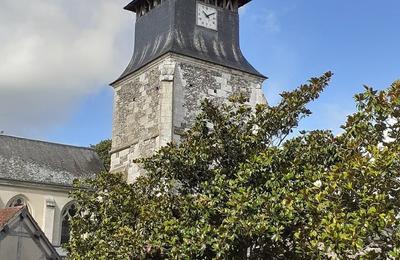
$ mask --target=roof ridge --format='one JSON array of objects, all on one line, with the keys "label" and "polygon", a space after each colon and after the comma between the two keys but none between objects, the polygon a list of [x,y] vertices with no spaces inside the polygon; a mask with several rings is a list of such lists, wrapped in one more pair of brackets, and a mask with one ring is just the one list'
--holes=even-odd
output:
[{"label": "roof ridge", "polygon": [[0,138],[3,137],[15,139],[28,141],[33,142],[48,144],[52,145],[68,147],[73,148],[89,150],[94,151],[94,149],[90,147],[87,147],[74,145],[59,143],[47,141],[35,139],[31,139],[23,137],[15,136],[0,134]]},{"label": "roof ridge", "polygon": [[41,228],[37,222],[29,212],[26,206],[19,206],[7,208],[0,210],[0,231],[6,235],[10,235],[9,229],[9,225],[13,223],[19,216],[21,221],[28,221],[34,226],[29,228],[29,229],[35,233],[30,232],[30,238],[36,237],[39,241],[42,240],[44,244],[44,246],[41,241],[38,246],[42,250],[43,246],[46,251],[46,247],[50,250],[50,254],[46,252],[46,258],[53,259],[61,259],[54,247],[48,239]]}]

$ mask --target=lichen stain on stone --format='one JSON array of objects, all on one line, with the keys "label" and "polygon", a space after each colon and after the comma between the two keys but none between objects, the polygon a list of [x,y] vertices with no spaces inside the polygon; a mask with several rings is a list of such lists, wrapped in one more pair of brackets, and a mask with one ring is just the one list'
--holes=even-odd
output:
[{"label": "lichen stain on stone", "polygon": [[189,63],[180,63],[180,70],[182,74],[182,78],[185,83],[183,87],[184,95],[183,94],[184,99],[183,103],[184,115],[183,121],[180,122],[180,125],[176,126],[175,132],[182,132],[187,127],[193,124],[197,114],[200,112],[200,104],[203,99],[207,98],[220,104],[227,101],[228,97],[234,94],[241,93],[250,98],[254,84],[260,85],[262,83],[252,78],[243,76],[243,75],[231,73],[229,69],[224,72],[219,69],[212,70],[208,68],[193,65]]},{"label": "lichen stain on stone", "polygon": [[[134,159],[150,156],[153,152],[157,150],[167,135],[172,133],[175,139],[179,139],[181,134],[192,125],[201,109],[201,101],[207,98],[219,104],[226,103],[230,95],[240,93],[246,95],[251,100],[260,100],[264,97],[258,97],[262,82],[262,78],[225,67],[179,55],[169,55],[150,66],[147,69],[122,83],[120,88],[116,85],[115,110],[113,136],[113,150],[121,151],[112,155],[112,170],[127,171],[128,179],[131,180],[141,172],[141,168],[133,163]],[[163,99],[163,86],[170,86],[173,95],[167,100]],[[200,49],[204,43],[199,40]],[[170,126],[164,124],[172,121]],[[219,48],[215,43],[213,48]],[[172,106],[172,112],[167,112]]]},{"label": "lichen stain on stone", "polygon": [[145,78],[136,77],[125,83],[117,93],[116,112],[114,118],[114,138],[113,149],[118,149],[127,145],[145,140],[157,135],[158,133],[159,107],[159,91],[160,84],[159,79],[160,73],[157,68],[153,68],[153,69],[141,75]]}]

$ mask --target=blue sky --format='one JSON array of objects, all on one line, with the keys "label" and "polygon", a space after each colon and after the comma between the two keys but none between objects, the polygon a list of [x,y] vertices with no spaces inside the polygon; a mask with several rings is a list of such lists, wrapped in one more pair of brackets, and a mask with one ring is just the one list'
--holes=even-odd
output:
[{"label": "blue sky", "polygon": [[[364,84],[380,89],[387,87],[395,80],[400,78],[400,0],[338,0],[332,1],[310,0],[254,0],[241,10],[241,42],[242,50],[250,62],[261,72],[269,77],[264,86],[264,92],[270,104],[276,104],[279,100],[279,93],[293,88],[313,77],[331,69],[335,74],[331,84],[318,101],[309,106],[315,114],[301,123],[300,129],[331,129],[336,133],[340,132],[339,126],[345,121],[346,116],[355,110],[353,95],[361,91]],[[86,146],[111,137],[113,91],[107,84],[115,79],[127,64],[132,53],[133,19],[129,13],[125,13],[122,8],[127,1],[119,0],[110,5],[106,0],[102,0],[104,19],[110,19],[114,17],[115,27],[103,33],[99,28],[112,26],[95,17],[89,21],[82,19],[91,9],[76,0],[69,2],[68,6],[58,0],[57,10],[74,21],[79,21],[78,32],[81,27],[98,25],[89,33],[101,37],[115,37],[111,43],[95,51],[90,48],[75,55],[67,72],[81,81],[67,81],[58,88],[53,78],[46,75],[52,67],[50,62],[43,66],[47,71],[30,91],[41,97],[40,89],[47,93],[46,100],[54,98],[57,102],[44,105],[37,115],[26,113],[41,104],[48,102],[38,97],[36,103],[22,111],[20,121],[3,119],[13,113],[13,109],[0,107],[0,129],[11,135],[20,135],[57,142]],[[10,94],[8,100],[18,104],[30,103],[20,96]],[[19,9],[9,0],[4,0],[7,4],[0,9],[10,12],[10,8]],[[19,85],[11,80],[5,83],[0,80],[0,93],[7,88],[3,86]],[[91,77],[87,78],[72,69],[80,65],[79,72],[88,70]],[[23,18],[7,22],[19,29]],[[55,45],[64,41],[51,41],[54,34],[49,34],[49,41]],[[61,24],[67,28],[71,27],[67,19]],[[97,64],[109,62],[110,67],[102,67]],[[63,109],[52,113],[58,103]],[[93,51],[94,55],[81,55],[88,50]],[[80,19],[74,19],[77,12],[83,14]],[[36,5],[32,12],[41,12]],[[107,54],[108,59],[96,57]],[[0,24],[0,41],[3,29]],[[106,52],[107,48],[113,49],[113,52]],[[44,90],[42,83],[49,86]],[[119,28],[118,33],[114,33],[115,28]],[[83,31],[82,38],[88,34]],[[115,61],[113,55],[119,57]],[[0,78],[2,67],[0,62]],[[108,13],[112,8],[112,15]]]},{"label": "blue sky", "polygon": [[340,124],[344,123],[346,115],[354,111],[353,95],[363,90],[363,83],[380,89],[386,87],[396,79],[400,79],[400,1],[394,0],[383,1],[369,0],[349,0],[322,1],[314,0],[294,1],[265,0],[253,2],[244,13],[242,21],[242,49],[251,62],[270,78],[265,84],[265,92],[271,103],[276,103],[279,98],[277,94],[283,90],[291,89],[309,78],[330,70],[335,74],[331,84],[318,101],[310,106],[314,113],[311,117],[305,120],[301,126],[306,129],[332,129],[338,133]]}]

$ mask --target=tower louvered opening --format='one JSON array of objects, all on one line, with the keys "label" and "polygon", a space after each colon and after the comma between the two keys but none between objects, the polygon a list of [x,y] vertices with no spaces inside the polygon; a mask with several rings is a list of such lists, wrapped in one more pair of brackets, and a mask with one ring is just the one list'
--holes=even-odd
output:
[{"label": "tower louvered opening", "polygon": [[[135,0],[128,4],[125,8],[125,9],[136,13],[137,17],[141,17],[145,15],[162,3],[168,1],[173,1],[171,0]],[[197,0],[200,2],[229,10],[235,12],[242,6],[246,4],[252,0]]]}]

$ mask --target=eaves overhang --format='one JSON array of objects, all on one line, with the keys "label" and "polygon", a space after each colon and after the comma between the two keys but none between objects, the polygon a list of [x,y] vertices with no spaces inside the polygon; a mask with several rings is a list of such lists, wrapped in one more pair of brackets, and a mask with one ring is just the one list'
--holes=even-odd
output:
[{"label": "eaves overhang", "polygon": [[[139,5],[146,1],[147,0],[134,0],[124,7],[125,11],[126,10],[136,13],[137,7]],[[243,6],[252,1],[253,0],[239,0],[238,3],[239,7]]]}]

